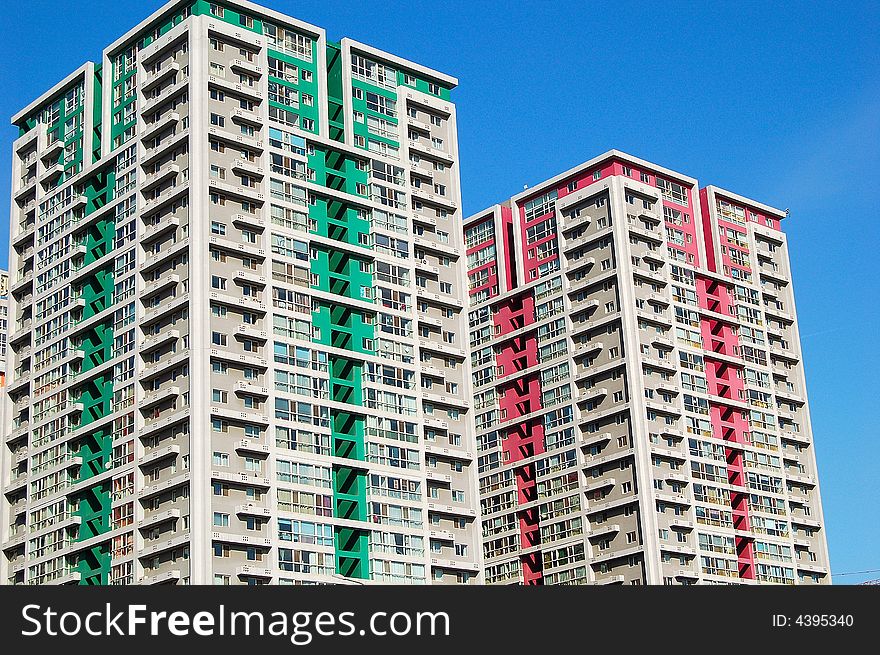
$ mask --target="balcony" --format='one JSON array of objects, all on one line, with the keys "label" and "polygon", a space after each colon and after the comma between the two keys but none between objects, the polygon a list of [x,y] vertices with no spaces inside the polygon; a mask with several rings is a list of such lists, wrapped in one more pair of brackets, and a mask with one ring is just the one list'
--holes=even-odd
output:
[{"label": "balcony", "polygon": [[434,470],[428,469],[425,473],[427,479],[432,481],[447,484],[451,484],[452,480],[451,476],[447,474],[443,474],[439,473]]},{"label": "balcony", "polygon": [[145,366],[139,377],[139,381],[143,382],[147,382],[166,373],[171,372],[177,366],[187,361],[189,357],[189,351],[182,351],[184,352],[170,353],[172,357],[166,357],[164,360]]},{"label": "balcony", "polygon": [[189,473],[185,473],[173,477],[165,481],[151,485],[146,486],[137,493],[138,499],[142,501],[163,493],[169,490],[189,483],[190,478]]},{"label": "balcony", "polygon": [[430,203],[442,206],[450,210],[454,211],[459,207],[452,199],[447,196],[426,191],[419,187],[413,187],[411,193],[411,194],[414,199],[426,201]]},{"label": "balcony", "polygon": [[268,518],[272,516],[271,508],[261,506],[250,503],[249,504],[236,505],[235,510],[236,514],[242,516],[252,516],[264,518]]},{"label": "balcony", "polygon": [[240,411],[223,407],[211,406],[210,411],[211,416],[215,416],[220,418],[238,422],[242,422],[267,426],[269,425],[269,419],[267,415],[261,413]]},{"label": "balcony", "polygon": [[585,532],[585,537],[589,539],[613,533],[617,533],[620,532],[620,524],[608,524],[606,525],[599,525]]},{"label": "balcony", "polygon": [[239,226],[243,225],[247,227],[253,227],[261,231],[265,229],[266,225],[265,219],[256,214],[247,214],[243,213],[233,215],[232,220],[235,225]]},{"label": "balcony", "polygon": [[146,75],[142,84],[142,92],[146,94],[152,89],[180,71],[181,67],[177,61],[172,61],[164,64],[160,68],[151,74]]},{"label": "balcony", "polygon": [[606,585],[621,584],[621,585],[625,583],[625,576],[621,575],[615,575],[602,578],[598,578],[594,581],[593,585]]},{"label": "balcony", "polygon": [[141,457],[138,458],[138,465],[143,467],[153,465],[157,462],[169,458],[175,458],[181,453],[181,447],[178,445],[171,445],[150,451]]},{"label": "balcony", "polygon": [[232,170],[238,172],[245,173],[260,179],[264,177],[265,173],[264,169],[256,163],[243,159],[237,159],[232,162],[231,167]]},{"label": "balcony", "polygon": [[161,106],[184,91],[189,86],[189,80],[187,76],[181,76],[175,83],[165,88],[154,98],[144,98],[144,104],[141,105],[140,112],[142,116],[148,116],[154,112]]},{"label": "balcony", "polygon": [[21,324],[8,338],[8,344],[13,345],[18,344],[26,339],[29,340],[31,336],[32,326],[32,322],[29,318]]},{"label": "balcony", "polygon": [[449,295],[430,292],[420,287],[416,291],[416,296],[419,298],[433,301],[433,302],[456,308],[463,308],[463,301],[455,297]]},{"label": "balcony", "polygon": [[788,277],[783,273],[779,271],[777,267],[773,266],[769,267],[762,264],[758,272],[762,278],[767,278],[782,285],[787,285],[789,281]]},{"label": "balcony", "polygon": [[229,184],[215,179],[209,179],[209,189],[237,198],[262,204],[265,200],[264,194],[256,187],[249,187]]},{"label": "balcony", "polygon": [[435,327],[439,329],[443,327],[443,322],[441,318],[430,317],[423,314],[419,312],[417,319],[420,324],[429,325]]},{"label": "balcony", "polygon": [[659,347],[670,350],[674,349],[674,342],[669,338],[665,336],[655,333],[651,339],[651,343]]},{"label": "balcony", "polygon": [[143,559],[165,552],[169,551],[188,544],[190,537],[190,531],[174,533],[173,537],[155,543],[145,542],[143,547],[137,554],[138,558]]},{"label": "balcony", "polygon": [[154,527],[168,521],[175,521],[181,518],[181,510],[176,508],[150,514],[149,511],[145,517],[137,522],[137,527],[140,529],[146,529]]},{"label": "balcony", "polygon": [[475,572],[481,570],[475,563],[467,561],[444,558],[435,558],[431,557],[431,566],[442,567],[448,569],[471,571]]},{"label": "balcony", "polygon": [[664,237],[658,232],[633,225],[628,225],[629,232],[642,238],[645,240],[658,244],[658,245],[664,243]]},{"label": "balcony", "polygon": [[140,190],[145,193],[180,174],[181,169],[179,165],[175,163],[171,163],[165,165],[159,170],[146,176]]},{"label": "balcony", "polygon": [[642,363],[647,366],[671,372],[677,372],[677,363],[670,358],[665,358],[661,359],[647,356],[642,356]]},{"label": "balcony", "polygon": [[235,382],[234,392],[238,395],[245,395],[256,396],[266,398],[269,396],[269,391],[267,387],[262,387],[245,380],[240,380]]},{"label": "balcony", "polygon": [[181,254],[189,248],[189,239],[186,238],[173,244],[157,253],[148,250],[144,257],[144,263],[141,268],[141,274],[144,275],[159,267],[171,259]]},{"label": "balcony", "polygon": [[237,337],[241,337],[258,340],[264,342],[268,341],[268,336],[267,332],[258,328],[251,324],[240,324],[234,328],[234,335]]},{"label": "balcony", "polygon": [[788,324],[794,324],[795,317],[790,313],[779,308],[773,303],[767,303],[764,307],[764,311],[767,316],[771,316],[776,318],[781,322]]},{"label": "balcony", "polygon": [[157,196],[149,197],[145,198],[142,213],[143,216],[148,216],[153,213],[157,212],[189,192],[189,186],[185,184],[178,185],[169,187],[165,189]]},{"label": "balcony", "polygon": [[267,283],[266,277],[248,269],[241,269],[234,272],[232,278],[236,282],[242,282],[263,287],[265,287]]},{"label": "balcony", "polygon": [[460,255],[460,250],[450,244],[441,242],[433,239],[429,239],[422,237],[412,237],[413,244],[433,252],[438,252],[452,256],[456,258]]},{"label": "balcony", "polygon": [[458,507],[436,503],[429,502],[427,505],[429,512],[435,512],[448,514],[456,516],[463,516],[474,517],[478,514],[474,508]]},{"label": "balcony", "polygon": [[671,544],[667,543],[660,543],[660,550],[670,552],[676,553],[687,556],[696,556],[696,551],[692,546],[682,543]]},{"label": "balcony", "polygon": [[148,586],[166,584],[174,584],[181,579],[182,575],[180,569],[173,569],[163,573],[145,577],[138,580],[138,584]]},{"label": "balcony", "polygon": [[214,75],[209,75],[208,78],[209,85],[228,91],[237,96],[243,96],[247,98],[258,102],[262,102],[264,98],[263,93],[259,90],[260,86],[257,85],[251,86],[247,84],[235,83]]},{"label": "balcony", "polygon": [[603,342],[599,341],[589,341],[591,342],[577,344],[574,349],[573,353],[573,357],[577,358],[600,352],[605,347]]},{"label": "balcony", "polygon": [[685,494],[666,491],[655,491],[655,496],[657,500],[661,500],[673,504],[690,506],[691,503],[689,499]]},{"label": "balcony", "polygon": [[12,239],[12,245],[15,247],[19,247],[26,241],[33,238],[35,231],[35,223],[28,224],[25,224]]},{"label": "balcony", "polygon": [[143,301],[168,289],[175,288],[180,282],[180,276],[177,274],[170,274],[162,277],[157,280],[145,284],[141,294],[141,300]]},{"label": "balcony", "polygon": [[34,270],[29,270],[24,272],[20,272],[17,278],[10,286],[10,292],[16,295],[28,288],[32,286],[34,275]]},{"label": "balcony", "polygon": [[776,387],[775,392],[778,397],[796,404],[801,405],[805,404],[805,400],[804,397],[792,390],[784,388]]},{"label": "balcony", "polygon": [[649,250],[642,255],[643,259],[648,262],[652,262],[661,265],[665,263],[665,260],[662,254],[657,250]]},{"label": "balcony", "polygon": [[175,398],[180,395],[181,391],[178,386],[172,385],[146,394],[138,404],[139,409],[143,412],[164,402]]},{"label": "balcony", "polygon": [[670,523],[670,527],[675,530],[690,531],[694,529],[694,525],[692,521],[680,519],[675,519]]},{"label": "balcony", "polygon": [[142,355],[162,347],[165,343],[176,342],[180,337],[180,331],[175,328],[170,330],[162,330],[159,334],[146,337],[141,344],[139,350]]},{"label": "balcony", "polygon": [[430,133],[431,129],[430,124],[418,120],[412,117],[408,116],[406,124],[419,130],[426,133]]},{"label": "balcony", "polygon": [[260,260],[264,260],[266,256],[266,251],[255,245],[237,242],[216,236],[210,236],[209,241],[210,245],[218,247],[234,253],[242,253],[251,256]]},{"label": "balcony", "polygon": [[428,260],[424,259],[416,259],[415,262],[415,266],[417,270],[428,272],[438,276],[440,272],[439,267],[435,266],[429,264]]},{"label": "balcony", "polygon": [[612,477],[607,477],[600,480],[591,484],[584,485],[582,489],[583,492],[588,494],[592,492],[603,488],[616,486],[617,482],[616,479]]},{"label": "balcony", "polygon": [[236,441],[234,446],[236,451],[254,453],[263,456],[268,456],[270,453],[270,446],[253,440],[244,439],[242,440]]},{"label": "balcony", "polygon": [[256,567],[248,565],[244,565],[236,567],[236,575],[239,577],[255,577],[267,579],[273,578],[272,569],[268,568]]},{"label": "balcony", "polygon": [[411,214],[413,222],[419,224],[423,225],[436,226],[437,222],[436,218],[423,215],[416,212]]},{"label": "balcony", "polygon": [[222,129],[211,126],[208,130],[210,136],[222,141],[233,146],[243,145],[253,151],[262,152],[264,148],[264,144],[262,140],[241,134],[235,134]]},{"label": "balcony", "polygon": [[272,547],[272,540],[269,538],[252,535],[241,534],[226,532],[215,531],[211,533],[211,540],[226,543],[248,546],[255,546],[261,548],[268,549]]},{"label": "balcony", "polygon": [[655,225],[659,225],[662,222],[660,217],[653,214],[644,209],[639,211],[638,218],[652,223]]},{"label": "balcony", "polygon": [[609,432],[605,432],[596,435],[581,434],[579,437],[580,447],[589,447],[610,441],[613,435]]},{"label": "balcony", "polygon": [[23,371],[21,376],[14,379],[13,381],[8,383],[6,388],[8,395],[14,395],[20,391],[26,390],[31,380],[31,376],[30,371]]},{"label": "balcony", "polygon": [[470,407],[470,401],[462,397],[431,393],[423,390],[422,394],[425,401],[432,402],[440,405],[449,406],[466,409]]},{"label": "balcony", "polygon": [[608,389],[605,387],[595,387],[597,388],[585,389],[578,393],[577,398],[577,402],[585,402],[606,397],[608,394]]},{"label": "balcony", "polygon": [[471,461],[475,458],[472,452],[452,448],[441,447],[429,444],[425,444],[425,452],[429,454],[438,455],[450,459],[466,461]]},{"label": "balcony", "polygon": [[140,138],[143,140],[148,140],[165,130],[174,126],[180,121],[180,114],[176,111],[172,111],[167,114],[162,116],[158,120],[148,124],[140,131]]},{"label": "balcony", "polygon": [[790,442],[795,443],[806,445],[810,445],[811,441],[806,435],[801,434],[788,430],[783,430],[779,433],[782,439]]},{"label": "balcony", "polygon": [[231,117],[232,120],[238,123],[243,123],[251,125],[258,129],[264,124],[264,119],[259,113],[243,109],[235,109]]},{"label": "balcony", "polygon": [[270,478],[254,473],[241,472],[236,473],[225,471],[211,471],[211,479],[222,482],[227,482],[239,485],[254,486],[269,489],[272,484]]},{"label": "balcony", "polygon": [[151,165],[161,158],[171,150],[189,138],[190,133],[189,129],[184,129],[166,138],[160,143],[146,149],[146,153],[140,158],[140,166],[145,167]]},{"label": "balcony", "polygon": [[[593,267],[597,260],[593,257],[581,257],[567,257],[567,267],[566,272],[570,274],[575,273],[582,269]],[[571,280],[572,285],[584,286],[593,284],[593,281],[585,276],[578,280]]]},{"label": "balcony", "polygon": [[681,411],[677,406],[666,403],[659,402],[646,398],[645,403],[648,408],[661,413],[669,415],[681,415]]},{"label": "balcony", "polygon": [[442,150],[433,147],[423,140],[419,139],[417,140],[408,140],[410,149],[426,155],[432,158],[440,160],[449,165],[454,164],[455,160],[450,154]]},{"label": "balcony", "polygon": [[29,478],[28,477],[27,471],[11,476],[9,483],[3,489],[4,494],[13,495],[17,492],[27,487]]},{"label": "balcony", "polygon": [[163,299],[158,306],[151,308],[144,313],[140,326],[145,327],[158,321],[165,317],[169,316],[189,303],[189,294],[187,293],[176,297]]},{"label": "balcony", "polygon": [[654,292],[648,295],[646,299],[649,303],[666,307],[670,305],[670,299],[664,295]]},{"label": "balcony", "polygon": [[816,485],[815,479],[811,476],[803,474],[797,473],[786,473],[786,479],[797,484],[808,487],[815,487]]},{"label": "balcony", "polygon": [[149,436],[180,423],[188,421],[190,413],[189,408],[178,410],[172,414],[157,420],[153,420],[147,421],[143,427],[138,430],[138,437],[142,439]]},{"label": "balcony", "polygon": [[664,382],[657,385],[656,389],[658,392],[665,393],[672,396],[677,396],[680,392],[680,388],[676,385]]},{"label": "balcony", "polygon": [[37,178],[36,174],[34,173],[22,180],[19,188],[13,192],[13,198],[18,202],[19,202],[30,193],[35,193],[35,186]]},{"label": "balcony", "polygon": [[427,341],[421,340],[419,343],[420,348],[425,351],[435,352],[448,355],[454,356],[462,360],[466,357],[465,353],[462,349],[451,346],[447,344],[433,341]]}]

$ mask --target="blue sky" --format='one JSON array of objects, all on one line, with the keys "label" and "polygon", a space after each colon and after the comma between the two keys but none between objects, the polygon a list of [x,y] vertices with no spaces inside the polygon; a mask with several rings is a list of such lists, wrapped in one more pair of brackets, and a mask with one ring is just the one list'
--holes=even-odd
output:
[{"label": "blue sky", "polygon": [[[613,147],[778,207],[792,210],[787,224],[832,565],[836,573],[880,568],[880,459],[877,392],[869,371],[880,371],[876,342],[878,285],[874,275],[880,242],[877,203],[880,162],[880,4],[874,2],[816,3],[558,3],[552,2],[492,3],[473,0],[370,2],[261,0],[273,8],[326,28],[331,39],[349,36],[457,76],[462,83],[452,96],[458,107],[463,195],[466,213],[472,213]],[[0,115],[4,120],[85,60],[98,58],[104,47],[163,3],[96,0],[20,2],[18,13],[5,12],[0,47]],[[10,149],[15,130],[0,129],[0,196],[8,197]],[[7,243],[8,204],[0,212],[0,242]],[[880,573],[835,577],[836,582],[855,582],[880,577]]]}]

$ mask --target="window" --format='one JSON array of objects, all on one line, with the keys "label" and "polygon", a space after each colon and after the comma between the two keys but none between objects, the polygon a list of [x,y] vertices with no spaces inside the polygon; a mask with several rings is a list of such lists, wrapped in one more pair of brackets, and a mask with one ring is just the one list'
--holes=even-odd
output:
[{"label": "window", "polygon": [[664,199],[673,202],[677,204],[686,206],[688,205],[687,190],[681,185],[674,182],[657,177],[656,180],[656,185]]},{"label": "window", "polygon": [[[297,33],[291,30],[279,27],[270,23],[264,21],[263,27],[268,43],[272,48],[300,59],[309,62],[313,62],[312,42],[311,38]],[[303,78],[305,81],[305,73],[308,71],[303,71]]]}]

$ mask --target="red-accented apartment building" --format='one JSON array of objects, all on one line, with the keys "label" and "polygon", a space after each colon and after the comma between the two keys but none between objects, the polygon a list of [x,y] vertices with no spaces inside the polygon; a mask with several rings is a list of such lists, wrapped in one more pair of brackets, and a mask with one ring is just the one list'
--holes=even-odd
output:
[{"label": "red-accented apartment building", "polygon": [[470,293],[470,341],[474,386],[486,582],[490,584],[808,584],[831,582],[786,239],[781,227],[786,212],[712,186],[699,189],[696,179],[612,150],[465,220],[465,240]]}]

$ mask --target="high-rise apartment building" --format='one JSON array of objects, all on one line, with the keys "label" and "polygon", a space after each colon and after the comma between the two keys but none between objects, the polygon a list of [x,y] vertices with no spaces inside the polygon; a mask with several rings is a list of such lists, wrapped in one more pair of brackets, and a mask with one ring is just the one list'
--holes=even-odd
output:
[{"label": "high-rise apartment building", "polygon": [[466,351],[465,286],[455,109],[449,98],[456,79],[349,39],[330,43],[322,29],[242,0],[170,2],[105,49],[101,62],[85,64],[16,114],[11,213],[9,379],[0,468],[2,487],[0,581],[13,584],[473,583],[482,581],[470,366]]},{"label": "high-rise apartment building", "polygon": [[711,186],[700,190],[695,179],[613,150],[465,220],[465,241],[470,292],[470,331],[486,575],[486,583],[561,584],[830,583],[828,558],[785,233],[781,231],[786,212]]}]

